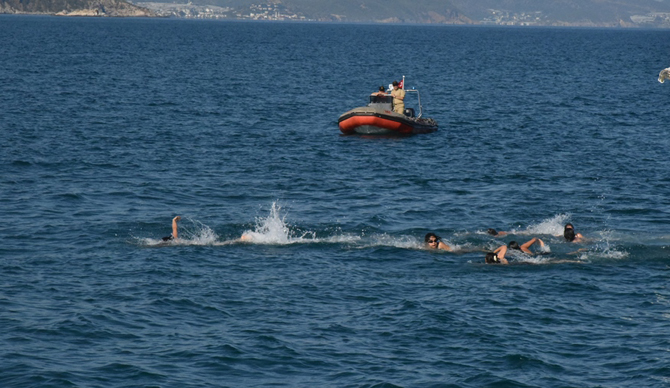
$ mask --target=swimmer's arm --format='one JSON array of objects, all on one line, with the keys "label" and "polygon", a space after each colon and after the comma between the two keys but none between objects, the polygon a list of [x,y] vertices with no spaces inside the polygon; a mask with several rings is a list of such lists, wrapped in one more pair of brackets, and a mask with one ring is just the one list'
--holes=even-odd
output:
[{"label": "swimmer's arm", "polygon": [[532,251],[530,251],[529,247],[538,241],[540,242],[540,246],[544,246],[544,244],[541,240],[536,237],[534,237],[534,238],[525,243],[520,247],[523,252],[528,253],[532,253]]},{"label": "swimmer's arm", "polygon": [[581,234],[579,234],[579,233],[575,235],[575,239],[570,243],[583,243],[585,239],[584,238]]},{"label": "swimmer's arm", "polygon": [[500,260],[500,264],[509,264],[507,260],[505,257],[507,251],[507,247],[505,244],[494,250],[495,255],[496,253],[499,260]]},{"label": "swimmer's arm", "polygon": [[451,251],[452,251],[452,248],[444,243],[440,241],[438,244],[438,248],[442,250]]},{"label": "swimmer's arm", "polygon": [[178,239],[178,224],[177,226],[178,220],[179,222],[181,218],[180,216],[176,216],[172,221],[172,235],[175,240]]}]

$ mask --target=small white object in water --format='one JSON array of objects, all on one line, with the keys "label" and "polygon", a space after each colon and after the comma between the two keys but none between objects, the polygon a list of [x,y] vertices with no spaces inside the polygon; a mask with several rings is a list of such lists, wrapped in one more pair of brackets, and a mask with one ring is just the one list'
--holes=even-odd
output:
[{"label": "small white object in water", "polygon": [[662,70],[659,74],[658,80],[660,83],[664,83],[666,79],[670,79],[670,67]]}]

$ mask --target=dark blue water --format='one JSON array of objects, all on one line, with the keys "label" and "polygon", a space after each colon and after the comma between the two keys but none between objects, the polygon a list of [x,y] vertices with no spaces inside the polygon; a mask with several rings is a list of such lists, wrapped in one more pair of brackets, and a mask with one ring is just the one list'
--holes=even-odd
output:
[{"label": "dark blue water", "polygon": [[[670,198],[669,85],[656,82],[659,71],[670,65],[670,31],[655,30],[537,29],[308,24],[277,24],[2,16],[0,20],[0,238],[0,387],[670,387]],[[336,122],[341,113],[363,104],[368,94],[405,74],[408,86],[420,89],[425,114],[440,122],[439,132],[405,138],[341,137]],[[484,266],[484,252],[512,240],[525,241],[536,235],[546,242],[548,255],[512,256],[510,266]],[[423,248],[423,235],[436,231],[456,252],[436,252]],[[559,237],[567,221],[587,238],[583,243],[569,244]],[[179,242],[160,244],[176,214],[182,216]],[[509,231],[509,236],[495,239],[484,232],[489,227]],[[245,232],[255,237],[252,242],[235,241]]]}]

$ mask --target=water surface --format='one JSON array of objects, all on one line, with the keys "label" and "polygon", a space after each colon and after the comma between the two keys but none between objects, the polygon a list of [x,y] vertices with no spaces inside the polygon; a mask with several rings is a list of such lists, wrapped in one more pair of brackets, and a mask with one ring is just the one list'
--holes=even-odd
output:
[{"label": "water surface", "polygon": [[[1,16],[0,25],[1,166],[0,287],[0,385],[11,387],[633,387],[670,385],[668,271],[670,239],[668,85],[657,83],[658,72],[670,65],[668,32],[660,30],[541,29],[323,24],[301,24]],[[368,94],[404,75],[408,86],[420,89],[425,114],[439,121],[439,132],[406,138],[341,137],[336,123],[339,114],[364,103]],[[537,235],[548,245],[549,255],[514,256],[509,267],[483,265],[484,252],[512,240],[523,242]],[[423,249],[423,235],[436,231],[456,252],[436,252]],[[568,221],[588,238],[583,244],[568,244],[559,236]],[[160,244],[176,214],[182,216],[179,243]],[[511,234],[497,239],[484,233],[489,226]],[[256,237],[252,243],[235,241],[246,231]]]}]

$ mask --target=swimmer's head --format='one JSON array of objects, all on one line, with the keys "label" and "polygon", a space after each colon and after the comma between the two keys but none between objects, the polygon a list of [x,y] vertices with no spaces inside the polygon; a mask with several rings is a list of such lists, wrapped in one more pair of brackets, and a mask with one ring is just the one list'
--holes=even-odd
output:
[{"label": "swimmer's head", "polygon": [[571,242],[575,240],[576,236],[573,228],[567,228],[567,226],[564,232],[564,238],[569,242]]},{"label": "swimmer's head", "polygon": [[495,264],[500,262],[500,261],[496,253],[492,252],[488,252],[485,257],[485,262],[488,264]]},{"label": "swimmer's head", "polygon": [[490,227],[487,231],[488,234],[491,235],[495,236],[499,234],[498,233],[495,229],[491,228]]},{"label": "swimmer's head", "polygon": [[431,247],[437,248],[441,239],[442,238],[433,233],[427,233],[425,236],[424,241]]},{"label": "swimmer's head", "polygon": [[515,241],[510,241],[508,244],[508,248],[517,250],[521,250],[521,248],[517,242]]}]

